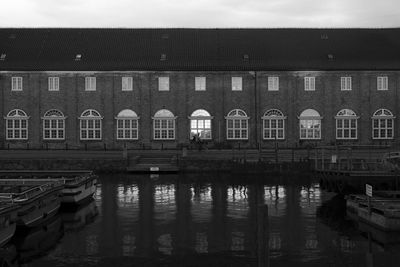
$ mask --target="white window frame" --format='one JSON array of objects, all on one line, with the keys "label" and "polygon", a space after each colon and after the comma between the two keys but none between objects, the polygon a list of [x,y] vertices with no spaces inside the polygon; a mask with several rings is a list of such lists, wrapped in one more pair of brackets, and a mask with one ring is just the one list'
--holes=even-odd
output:
[{"label": "white window frame", "polygon": [[103,117],[101,117],[100,113],[95,110],[91,109],[90,109],[83,111],[79,118],[80,122],[80,140],[86,141],[89,140],[101,140],[102,138],[102,121]]},{"label": "white window frame", "polygon": [[232,77],[231,78],[231,83],[232,91],[242,91],[243,87],[243,84],[242,77],[236,76]]},{"label": "white window frame", "polygon": [[171,111],[164,109],[157,111],[152,119],[153,119],[153,139],[156,140],[175,140],[176,133],[176,118]]},{"label": "white window frame", "polygon": [[[23,110],[17,109],[15,109],[10,111],[4,119],[6,120],[6,140],[28,140],[29,131],[28,130],[28,121],[29,117]],[[23,127],[23,124],[25,124],[25,127]]]},{"label": "white window frame", "polygon": [[129,109],[124,109],[126,110],[123,110],[115,117],[116,121],[116,139],[119,140],[138,140],[139,138],[139,118],[135,112]]},{"label": "white window frame", "polygon": [[65,140],[65,120],[66,118],[62,112],[58,110],[54,109],[47,111],[42,118],[43,128],[43,140]]},{"label": "white window frame", "polygon": [[125,77],[121,77],[121,90],[124,91],[133,91],[133,77],[127,76],[123,76]]},{"label": "white window frame", "polygon": [[202,76],[203,77],[195,77],[195,91],[206,91],[206,77]]},{"label": "white window frame", "polygon": [[[299,120],[299,139],[302,140],[321,140],[322,136],[322,118],[316,110],[312,109],[306,109],[308,110],[304,110],[298,118]],[[310,111],[316,114],[311,116],[307,115],[304,115],[305,111]],[[301,127],[305,125],[307,127]],[[302,134],[305,133],[305,135]]]},{"label": "white window frame", "polygon": [[[393,116],[392,112],[386,109],[378,109],[373,115],[371,119],[372,119],[372,139],[377,140],[389,140],[394,138],[394,121],[395,117]],[[389,121],[390,121],[391,126],[387,126]],[[377,126],[375,126],[375,122],[377,122]],[[377,135],[374,133],[378,133]]]},{"label": "white window frame", "polygon": [[388,89],[388,76],[378,76],[377,79],[377,90],[380,91],[387,91]]},{"label": "white window frame", "polygon": [[168,76],[161,76],[163,77],[158,77],[158,90],[161,91],[170,91],[170,87],[169,78]]},{"label": "white window frame", "polygon": [[14,76],[13,78],[12,76],[11,86],[11,90],[14,91],[23,91],[23,77],[18,76]]},{"label": "white window frame", "polygon": [[341,91],[351,91],[352,89],[352,77],[350,76],[344,76],[342,77],[341,78]]},{"label": "white window frame", "polygon": [[315,91],[315,77],[304,77],[304,90],[307,91]]},{"label": "white window frame", "polygon": [[279,91],[279,76],[268,76],[268,91]]},{"label": "white window frame", "polygon": [[263,115],[262,119],[263,123],[263,130],[262,135],[264,140],[284,140],[285,138],[285,120],[286,118],[280,110],[276,109],[271,109],[267,111]]},{"label": "white window frame", "polygon": [[[336,139],[339,140],[354,140],[358,139],[358,117],[355,112],[349,109],[343,109],[339,111],[335,117],[336,123]],[[354,131],[354,135],[352,134]]]},{"label": "white window frame", "polygon": [[96,77],[92,76],[87,76],[89,77],[85,77],[85,91],[96,91]]},{"label": "white window frame", "polygon": [[[203,109],[198,109],[193,112],[189,118],[190,122],[190,138],[191,140],[196,133],[199,136],[201,140],[211,140],[212,138],[212,121],[213,117],[211,116],[210,116],[209,112]],[[203,114],[205,115],[199,115],[199,113]]]},{"label": "white window frame", "polygon": [[[235,110],[230,111],[226,117],[225,116],[226,122],[226,136],[227,140],[248,140],[249,132],[249,127],[248,122],[249,118],[246,113],[242,110],[238,109],[233,109]],[[243,124],[245,124],[245,127],[243,127]]]},{"label": "white window frame", "polygon": [[59,91],[59,77],[48,77],[48,91]]}]

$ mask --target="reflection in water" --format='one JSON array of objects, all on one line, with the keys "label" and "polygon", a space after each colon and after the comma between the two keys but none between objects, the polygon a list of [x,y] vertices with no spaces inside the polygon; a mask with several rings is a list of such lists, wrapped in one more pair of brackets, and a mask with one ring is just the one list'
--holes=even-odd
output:
[{"label": "reflection in water", "polygon": [[[32,261],[30,266],[110,266],[114,265],[141,266],[257,266],[258,237],[257,232],[257,207],[262,203],[267,204],[269,213],[269,236],[268,245],[271,266],[362,266],[378,260],[388,266],[394,266],[385,258],[394,258],[396,253],[385,246],[368,243],[373,238],[365,238],[355,230],[332,229],[321,221],[316,215],[316,209],[333,195],[320,190],[318,184],[295,177],[285,180],[268,179],[263,183],[255,181],[254,177],[244,177],[240,179],[231,179],[220,175],[212,177],[172,176],[161,176],[157,179],[151,179],[147,176],[116,176],[107,175],[100,177],[94,201],[72,212],[61,213],[63,227],[47,227],[47,232],[40,235],[36,239],[48,244],[45,250],[46,255]],[[33,250],[33,245],[22,245],[24,241],[16,244],[17,252],[22,253],[26,247]],[[63,230],[66,234],[61,238]]]}]

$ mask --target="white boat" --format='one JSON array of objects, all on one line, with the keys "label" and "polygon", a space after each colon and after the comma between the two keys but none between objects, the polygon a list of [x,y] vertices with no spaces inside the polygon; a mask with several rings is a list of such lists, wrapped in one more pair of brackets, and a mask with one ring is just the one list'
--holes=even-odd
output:
[{"label": "white boat", "polygon": [[61,199],[62,203],[73,204],[77,204],[93,196],[96,190],[97,176],[90,172],[89,173],[85,173],[72,178],[61,178],[64,180],[65,186],[62,192]]}]

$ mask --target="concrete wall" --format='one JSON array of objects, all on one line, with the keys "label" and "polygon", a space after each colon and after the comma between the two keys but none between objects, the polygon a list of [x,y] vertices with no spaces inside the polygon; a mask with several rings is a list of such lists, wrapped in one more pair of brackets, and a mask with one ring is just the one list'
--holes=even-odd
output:
[{"label": "concrete wall", "polygon": [[[297,146],[335,144],[387,144],[398,143],[399,121],[399,91],[400,77],[399,72],[363,71],[346,72],[342,71],[306,71],[234,72],[141,72],[137,71],[127,72],[36,72],[28,73],[4,72],[0,74],[0,116],[0,145],[4,148],[40,148],[59,149],[67,147],[71,149],[97,149],[106,147],[110,149],[151,147],[156,148],[173,148],[189,142],[190,123],[188,117],[197,109],[205,109],[213,116],[212,125],[212,141],[207,145],[212,146],[222,143],[226,146],[257,147],[273,147],[276,142],[262,139],[262,116],[268,109],[280,109],[287,118],[285,122],[286,129],[285,140],[277,141],[280,146]],[[24,110],[29,115],[29,139],[25,141],[8,141],[5,137],[5,122],[4,117],[11,110],[16,108]],[[43,141],[42,118],[45,112],[50,109],[58,109],[66,115],[66,140],[58,141]],[[140,116],[139,125],[139,141],[116,141],[116,123],[115,118],[120,111],[128,108],[133,110]],[[152,116],[160,109],[169,109],[176,117],[176,139],[172,141],[159,141],[153,140]],[[102,125],[102,141],[81,141],[79,137],[79,117],[85,109],[95,109],[103,116]],[[249,117],[249,140],[241,141],[226,141],[226,122],[225,117],[232,109],[243,109]],[[309,108],[317,110],[322,117],[322,140],[299,141],[299,122],[298,117],[302,111]],[[372,140],[372,131],[371,116],[379,108],[389,109],[395,116],[395,140]],[[358,140],[336,140],[334,116],[343,108],[352,109],[360,117],[358,121]],[[382,75],[389,76],[389,91],[378,91],[376,87],[376,77]],[[352,91],[340,91],[340,76],[352,75]],[[23,92],[11,91],[11,76],[23,76]],[[60,90],[56,92],[48,91],[48,76],[60,76]],[[170,76],[170,91],[158,91],[158,80],[159,76]],[[307,75],[316,77],[316,91],[304,91],[304,79]],[[133,76],[133,91],[121,91],[121,80],[123,76]],[[231,76],[241,76],[243,80],[243,91],[231,91]],[[96,76],[96,91],[85,91],[85,76]],[[195,76],[206,76],[206,91],[195,91]],[[268,91],[268,76],[279,76],[279,91]]]}]

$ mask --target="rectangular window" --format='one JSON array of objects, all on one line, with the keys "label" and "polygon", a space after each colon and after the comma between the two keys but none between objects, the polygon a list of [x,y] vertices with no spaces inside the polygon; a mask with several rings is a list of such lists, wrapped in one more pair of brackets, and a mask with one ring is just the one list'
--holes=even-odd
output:
[{"label": "rectangular window", "polygon": [[131,77],[122,77],[122,91],[132,91],[133,89],[133,78]]},{"label": "rectangular window", "polygon": [[381,76],[377,77],[377,90],[388,90],[388,77],[386,76]]},{"label": "rectangular window", "polygon": [[85,90],[88,91],[96,91],[96,77],[85,77]]},{"label": "rectangular window", "polygon": [[49,77],[48,80],[48,90],[51,91],[59,91],[59,77]]},{"label": "rectangular window", "polygon": [[231,81],[232,85],[232,91],[242,91],[242,77],[232,77]]},{"label": "rectangular window", "polygon": [[304,80],[304,87],[305,91],[315,91],[315,77],[305,77]]},{"label": "rectangular window", "polygon": [[347,91],[352,90],[352,81],[351,77],[341,77],[341,90],[343,91]]},{"label": "rectangular window", "polygon": [[206,89],[206,77],[195,77],[195,91],[205,91]]},{"label": "rectangular window", "polygon": [[12,89],[10,90],[15,91],[22,91],[23,89],[23,78],[21,77],[12,77]]},{"label": "rectangular window", "polygon": [[268,91],[279,91],[279,77],[275,76],[269,76],[268,79]]},{"label": "rectangular window", "polygon": [[158,85],[159,91],[167,91],[171,90],[169,88],[169,77],[159,77],[158,80]]}]

